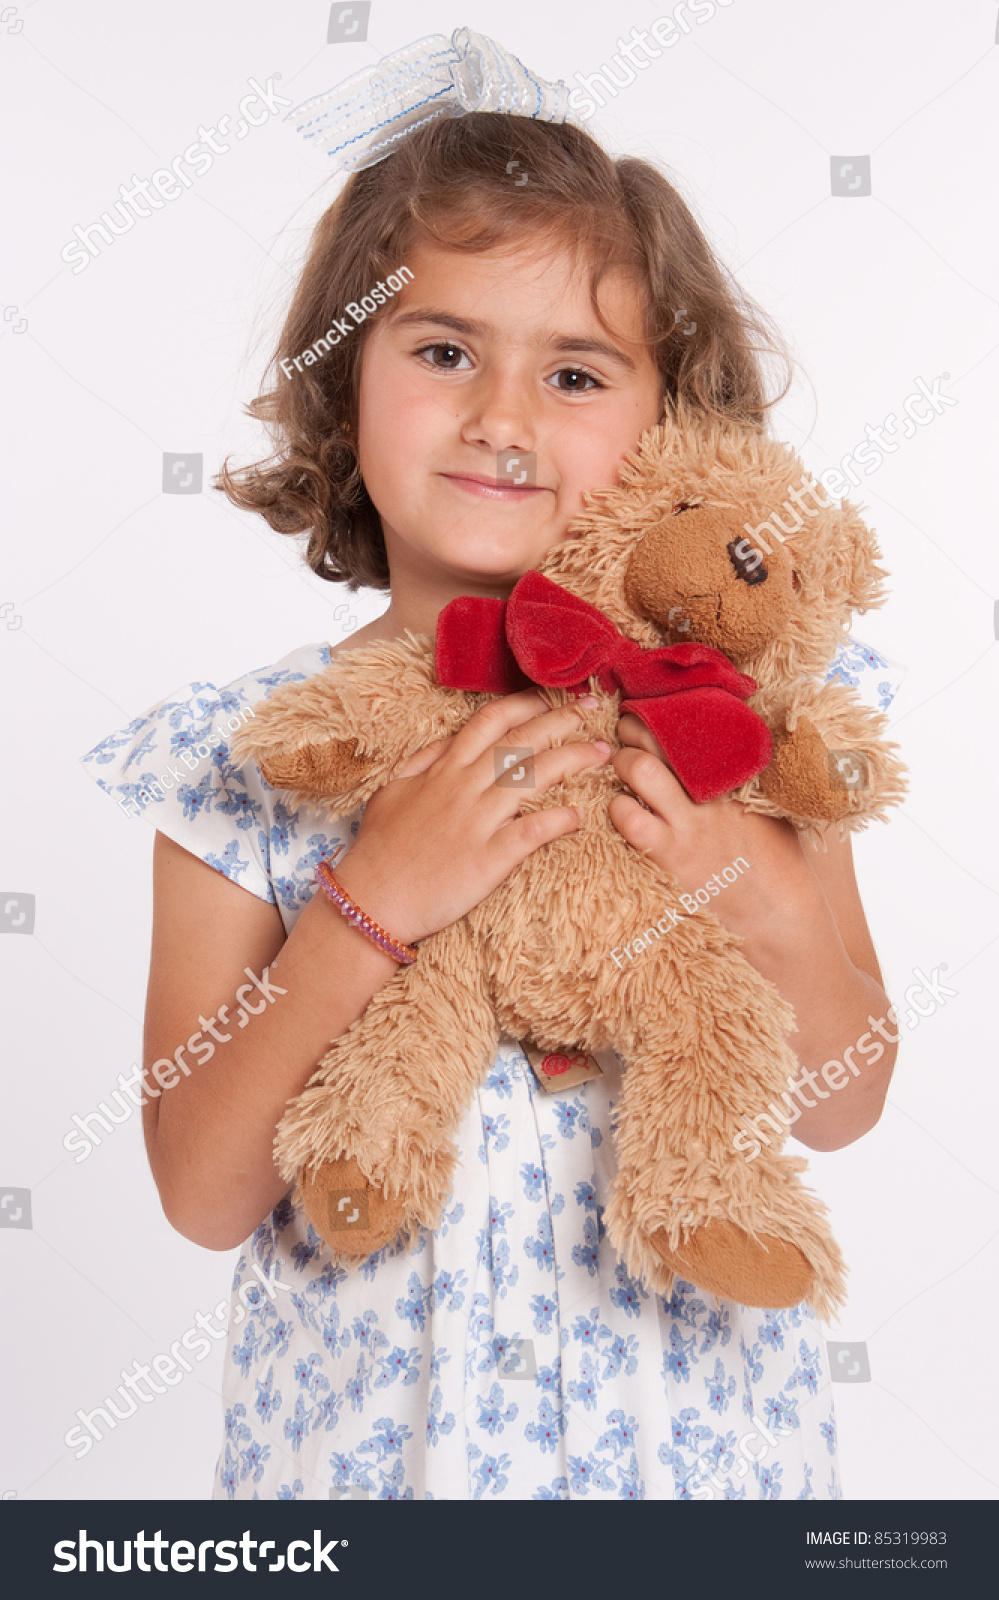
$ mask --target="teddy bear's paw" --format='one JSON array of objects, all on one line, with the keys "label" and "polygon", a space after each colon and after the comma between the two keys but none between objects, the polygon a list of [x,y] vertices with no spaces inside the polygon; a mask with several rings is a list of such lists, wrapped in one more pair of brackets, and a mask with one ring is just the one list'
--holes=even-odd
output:
[{"label": "teddy bear's paw", "polygon": [[769,1235],[753,1239],[733,1223],[716,1217],[695,1230],[681,1247],[670,1251],[665,1229],[650,1238],[651,1247],[678,1276],[714,1296],[755,1307],[774,1308],[793,1307],[811,1295],[816,1274],[801,1250],[790,1242]]},{"label": "teddy bear's paw", "polygon": [[301,1185],[306,1215],[316,1230],[337,1255],[346,1259],[364,1259],[395,1240],[406,1221],[409,1208],[403,1196],[388,1201],[379,1187],[361,1174],[356,1158],[344,1158],[325,1163],[318,1170],[301,1175]]},{"label": "teddy bear's paw", "polygon": [[[830,751],[810,719],[800,715],[793,733],[775,731],[773,738],[773,754],[770,764],[761,775],[760,786],[767,799],[791,815],[811,818],[817,821],[837,821],[856,808],[853,798],[856,786],[863,779],[866,769],[859,764],[865,760],[862,753],[846,751]],[[843,758],[854,758],[852,765],[843,766]]]},{"label": "teddy bear's paw", "polygon": [[348,792],[362,782],[376,766],[373,758],[358,755],[356,739],[331,738],[320,743],[314,743],[287,753],[276,753],[261,760],[260,769],[267,782],[274,788],[305,794],[318,794],[329,797]]}]

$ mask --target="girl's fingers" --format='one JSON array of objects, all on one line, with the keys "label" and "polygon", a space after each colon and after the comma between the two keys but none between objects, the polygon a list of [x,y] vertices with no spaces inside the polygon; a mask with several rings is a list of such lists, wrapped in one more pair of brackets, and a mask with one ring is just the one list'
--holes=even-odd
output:
[{"label": "girl's fingers", "polygon": [[443,737],[433,741],[407,760],[395,777],[409,777],[416,776],[426,771],[445,751],[453,743],[453,737]]},{"label": "girl's fingers", "polygon": [[663,820],[645,808],[630,795],[618,794],[613,797],[608,808],[608,814],[612,824],[626,841],[640,851],[650,851],[663,842],[665,830]]},{"label": "girl's fingers", "polygon": [[470,768],[483,795],[492,793],[505,796],[507,803],[498,809],[512,817],[519,803],[516,793],[511,805],[509,791],[544,790],[560,778],[610,756],[610,746],[597,753],[592,743],[575,739],[570,743],[557,743],[580,733],[582,714],[575,706],[567,705],[515,726],[484,750]]},{"label": "girl's fingers", "polygon": [[492,787],[497,803],[497,813],[502,818],[515,816],[524,791],[543,793],[553,785],[587,768],[601,764],[610,759],[611,747],[603,742],[578,741],[557,748],[540,750],[537,755],[523,755],[516,748],[494,763],[494,769],[485,768],[485,793]]},{"label": "girl's fingers", "polygon": [[641,748],[665,762],[666,756],[658,742],[648,728],[638,717],[631,713],[626,713],[618,720],[617,735],[621,745]]},{"label": "girl's fingers", "polygon": [[[549,708],[539,690],[528,690],[489,702],[479,709],[453,738],[453,756],[462,766],[470,766],[492,747],[505,742],[514,747],[537,749],[548,744],[552,738],[559,737],[580,727],[581,714],[574,706],[568,705],[553,711]],[[507,738],[515,728],[517,732],[517,738]]]},{"label": "girl's fingers", "polygon": [[559,837],[577,831],[582,823],[582,814],[574,807],[554,807],[514,818],[498,830],[489,848],[498,854],[503,865],[504,879],[517,866],[541,846]]},{"label": "girl's fingers", "polygon": [[[520,762],[514,759],[513,750],[530,750],[532,762],[535,750],[548,749],[552,740],[579,729],[581,714],[571,705],[552,711],[535,691],[527,691],[522,695],[509,696],[481,708],[457,734],[435,740],[408,759],[396,776],[409,777],[420,775],[451,749],[462,765],[470,765],[477,758],[469,755],[470,743],[463,738],[472,729],[476,719],[497,707],[508,707],[506,714],[484,719],[488,731],[490,720],[498,731],[494,737],[501,742],[499,759],[494,755],[484,763],[484,789],[508,768],[517,768]],[[540,707],[542,715],[531,717],[530,713]],[[479,758],[488,754],[488,747],[479,752]],[[507,740],[509,748],[503,749],[502,740]],[[520,704],[509,707],[510,700]],[[481,732],[476,742],[482,743]]]},{"label": "girl's fingers", "polygon": [[614,757],[614,769],[636,796],[666,821],[681,821],[686,808],[694,804],[672,771],[659,759],[643,749],[638,749],[628,745],[617,751]]}]

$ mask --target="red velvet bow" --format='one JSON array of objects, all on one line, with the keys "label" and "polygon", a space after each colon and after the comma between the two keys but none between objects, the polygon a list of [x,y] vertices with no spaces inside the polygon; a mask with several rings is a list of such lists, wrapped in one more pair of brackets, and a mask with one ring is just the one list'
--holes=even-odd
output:
[{"label": "red velvet bow", "polygon": [[693,642],[646,650],[625,636],[599,610],[534,570],[517,581],[508,601],[462,596],[449,603],[438,616],[435,668],[440,686],[503,695],[533,685],[583,691],[593,677],[604,691],[621,693],[620,711],[636,714],[658,741],[678,779],[697,803],[716,798],[758,774],[769,764],[772,752],[770,732],[761,718],[744,703],[756,691],[756,680],[739,672],[718,649]]}]

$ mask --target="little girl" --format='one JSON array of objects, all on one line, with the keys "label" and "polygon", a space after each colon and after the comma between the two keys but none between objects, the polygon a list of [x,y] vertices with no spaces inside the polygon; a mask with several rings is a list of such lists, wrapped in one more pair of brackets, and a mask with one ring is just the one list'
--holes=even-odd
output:
[{"label": "little girl", "polygon": [[[415,944],[480,903],[527,856],[580,824],[567,807],[519,817],[517,788],[496,782],[496,746],[532,749],[541,790],[588,765],[611,761],[633,795],[613,800],[610,823],[691,892],[739,854],[755,869],[711,904],[753,963],[794,1006],[802,1067],[839,1056],[888,1007],[845,841],[805,853],[793,828],[726,802],[694,805],[637,719],[621,718],[617,746],[562,741],[579,723],[574,706],[552,711],[533,690],[491,701],[453,738],[430,744],[360,812],[333,823],[305,809],[291,813],[253,765],[233,766],[224,729],[277,686],[326,666],[331,647],[315,643],[220,690],[192,684],[89,755],[105,787],[155,822],[154,933],[145,1027],[147,1149],[166,1216],[182,1234],[212,1250],[239,1246],[225,1365],[225,1430],[214,1494],[231,1498],[544,1499],[836,1498],[841,1494],[824,1338],[806,1307],[771,1312],[718,1301],[681,1281],[667,1298],[630,1279],[603,1234],[602,1209],[615,1170],[611,1119],[622,1067],[612,1052],[598,1058],[603,1075],[561,1095],[544,1093],[519,1042],[507,1037],[459,1132],[455,1185],[441,1225],[411,1252],[385,1248],[348,1274],[295,1207],[271,1160],[276,1125],[327,1049],[397,971],[393,957],[344,919],[313,881],[318,861],[335,856],[341,885],[398,943]],[[389,155],[355,174],[320,221],[275,354],[276,387],[249,408],[272,427],[273,458],[219,479],[227,495],[283,533],[308,532],[308,564],[323,579],[390,591],[385,613],[335,649],[433,632],[440,609],[456,595],[502,596],[568,532],[588,490],[614,482],[621,458],[668,409],[685,403],[763,428],[767,406],[758,359],[764,322],[729,282],[680,196],[649,163],[610,159],[588,135],[570,126],[487,112],[437,120],[395,139]],[[814,1149],[834,1150],[863,1135],[880,1117],[894,1052],[799,1118],[795,1134]],[[184,751],[198,758],[172,792],[154,778]],[[203,1065],[184,1055],[200,1028],[216,1045]]]}]

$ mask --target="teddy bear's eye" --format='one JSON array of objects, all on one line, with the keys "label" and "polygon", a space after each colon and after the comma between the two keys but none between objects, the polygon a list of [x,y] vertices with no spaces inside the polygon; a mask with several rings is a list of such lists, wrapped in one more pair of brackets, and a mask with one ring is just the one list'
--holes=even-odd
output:
[{"label": "teddy bear's eye", "polygon": [[763,557],[760,551],[751,545],[746,538],[727,543],[726,549],[737,577],[751,586],[765,582],[768,577],[768,571],[763,562]]}]

